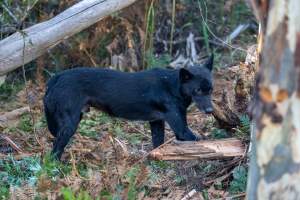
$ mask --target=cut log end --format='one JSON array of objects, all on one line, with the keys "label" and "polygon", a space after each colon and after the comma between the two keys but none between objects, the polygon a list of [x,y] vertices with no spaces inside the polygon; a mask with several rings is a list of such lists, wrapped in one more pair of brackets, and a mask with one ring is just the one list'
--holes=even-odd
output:
[{"label": "cut log end", "polygon": [[210,159],[221,159],[233,157],[239,157],[245,155],[245,145],[239,140],[235,138],[228,138],[230,139],[214,140],[206,140],[194,142],[175,142],[168,144],[162,146],[155,149],[150,153],[150,158],[158,160],[187,160]]}]

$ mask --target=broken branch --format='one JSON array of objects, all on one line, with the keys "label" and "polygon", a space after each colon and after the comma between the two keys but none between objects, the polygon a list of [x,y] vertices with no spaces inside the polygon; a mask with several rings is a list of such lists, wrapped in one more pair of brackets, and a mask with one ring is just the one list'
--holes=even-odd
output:
[{"label": "broken branch", "polygon": [[186,160],[209,159],[220,159],[234,157],[243,156],[245,151],[245,147],[240,140],[233,138],[228,139],[216,140],[209,140],[211,141],[206,140],[194,142],[184,142],[170,143],[158,148],[154,150],[150,153],[150,157],[154,159],[163,160]]}]

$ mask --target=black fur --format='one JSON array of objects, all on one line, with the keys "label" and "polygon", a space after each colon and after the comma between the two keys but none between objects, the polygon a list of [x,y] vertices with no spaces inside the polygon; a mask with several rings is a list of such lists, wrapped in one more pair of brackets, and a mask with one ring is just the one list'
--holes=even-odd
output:
[{"label": "black fur", "polygon": [[90,107],[95,107],[113,116],[133,120],[140,120],[149,121],[151,127],[153,146],[156,147],[160,145],[164,142],[164,125],[165,121],[170,125],[178,140],[183,140],[190,141],[200,139],[187,127],[186,114],[187,107],[194,101],[200,110],[208,113],[212,112],[211,98],[212,86],[211,70],[212,68],[212,58],[203,66],[195,66],[184,69],[173,70],[169,69],[154,69],[146,71],[134,73],[127,73],[107,69],[93,68],[77,68],[65,71],[51,78],[47,84],[47,89],[44,99],[44,106],[48,127],[52,135],[56,137],[52,152],[59,160],[65,147],[75,132],[81,119],[82,113]]}]

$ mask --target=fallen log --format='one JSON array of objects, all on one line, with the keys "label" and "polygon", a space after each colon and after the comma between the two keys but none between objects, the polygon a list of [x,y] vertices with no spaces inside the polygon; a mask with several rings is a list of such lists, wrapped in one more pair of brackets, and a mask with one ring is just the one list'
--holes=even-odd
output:
[{"label": "fallen log", "polygon": [[63,40],[79,32],[95,23],[105,17],[119,10],[128,6],[137,0],[82,0],[50,20],[40,23],[16,33],[0,41],[0,76],[1,76],[17,68],[23,64],[30,62],[44,53],[49,49],[61,42]]},{"label": "fallen log", "polygon": [[235,138],[228,138],[230,139],[214,140],[205,140],[194,142],[175,142],[164,145],[154,150],[150,153],[150,158],[160,160],[186,160],[209,159],[222,159],[226,158],[244,156],[246,151],[244,144],[239,140]]},{"label": "fallen log", "polygon": [[19,108],[15,110],[9,112],[3,113],[5,114],[0,115],[0,127],[7,126],[10,122],[15,120],[23,114],[28,113],[30,110],[29,106],[27,106],[25,107]]}]

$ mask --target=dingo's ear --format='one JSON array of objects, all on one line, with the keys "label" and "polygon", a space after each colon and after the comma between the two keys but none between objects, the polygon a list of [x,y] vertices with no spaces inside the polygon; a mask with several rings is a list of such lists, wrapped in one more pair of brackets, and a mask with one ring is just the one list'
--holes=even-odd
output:
[{"label": "dingo's ear", "polygon": [[184,68],[181,68],[179,72],[179,77],[181,82],[183,83],[188,81],[193,78],[193,74],[191,72]]}]

